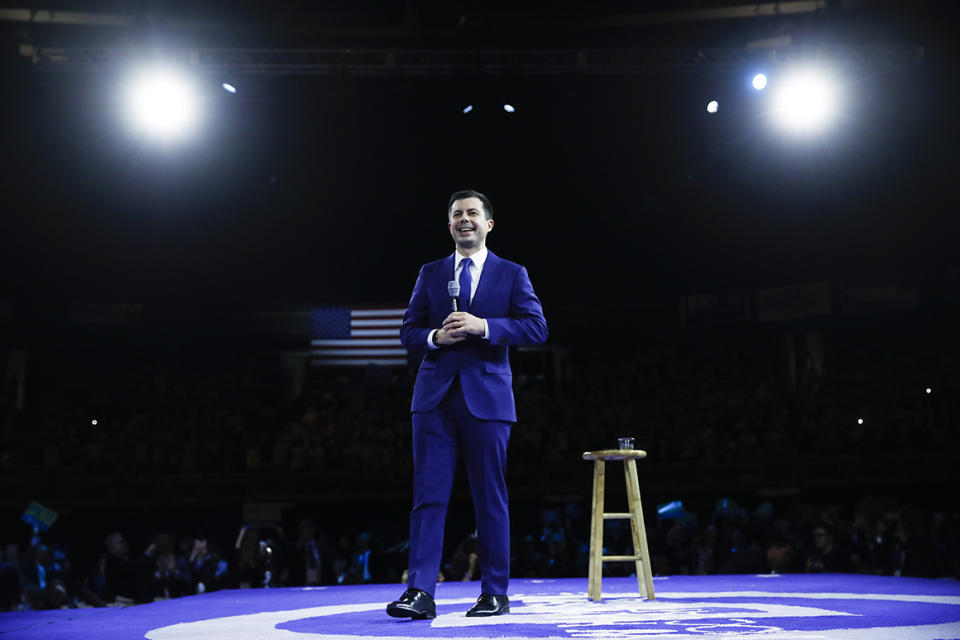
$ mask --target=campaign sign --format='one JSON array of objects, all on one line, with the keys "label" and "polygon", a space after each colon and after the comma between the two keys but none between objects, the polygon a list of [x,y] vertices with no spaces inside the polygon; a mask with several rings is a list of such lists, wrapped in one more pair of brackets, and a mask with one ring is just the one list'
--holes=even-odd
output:
[{"label": "campaign sign", "polygon": [[56,512],[35,501],[30,503],[22,516],[22,520],[39,531],[47,531],[53,524],[59,515]]}]

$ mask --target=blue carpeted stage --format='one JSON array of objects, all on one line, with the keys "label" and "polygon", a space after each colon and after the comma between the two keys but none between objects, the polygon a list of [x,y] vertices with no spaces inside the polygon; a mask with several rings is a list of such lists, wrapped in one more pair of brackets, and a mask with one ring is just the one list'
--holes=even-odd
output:
[{"label": "blue carpeted stage", "polygon": [[656,578],[657,600],[648,601],[636,595],[636,579],[605,578],[603,602],[594,603],[586,599],[586,579],[516,580],[511,583],[511,614],[496,618],[465,618],[464,613],[475,600],[479,583],[443,583],[437,590],[437,619],[430,621],[396,620],[384,614],[384,605],[402,592],[400,584],[261,590],[231,590],[125,608],[16,612],[0,613],[0,639],[67,640],[289,640],[317,638],[645,638],[731,638],[760,636],[775,639],[942,640],[960,638],[960,581],[945,579],[936,580],[837,574],[755,576],[679,576]]}]

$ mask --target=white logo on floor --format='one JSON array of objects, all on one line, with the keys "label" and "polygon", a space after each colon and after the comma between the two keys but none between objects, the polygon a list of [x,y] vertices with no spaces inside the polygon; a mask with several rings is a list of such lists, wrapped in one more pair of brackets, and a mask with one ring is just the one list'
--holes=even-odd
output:
[{"label": "white logo on floor", "polygon": [[[474,598],[438,599],[437,606],[458,605],[458,612],[440,614],[430,622],[399,622],[388,619],[390,634],[385,636],[383,627],[370,629],[369,616],[356,623],[355,634],[343,634],[351,624],[330,620],[342,630],[335,634],[284,629],[277,626],[313,618],[383,611],[383,603],[329,605],[292,610],[265,612],[181,623],[152,630],[146,634],[147,640],[275,640],[335,638],[366,639],[374,636],[399,640],[418,640],[443,633],[444,629],[476,627],[472,638],[528,638],[523,629],[538,625],[536,636],[542,640],[557,638],[649,639],[662,638],[676,640],[764,635],[770,638],[797,639],[829,638],[840,640],[874,640],[894,637],[900,640],[932,640],[960,635],[958,623],[854,628],[848,621],[859,614],[838,610],[837,602],[857,600],[894,601],[902,603],[960,605],[960,597],[951,596],[836,593],[785,593],[750,591],[704,593],[659,593],[657,600],[649,601],[635,595],[606,597],[599,603],[590,602],[583,594],[511,595],[511,614],[491,618],[466,618],[462,610],[474,602]],[[791,629],[764,623],[764,619],[776,619],[781,626],[784,619],[800,620],[805,618],[836,618],[835,625],[820,625],[818,630]],[[768,601],[797,599],[811,602],[810,606]],[[544,625],[554,627],[558,635],[542,636]],[[722,602],[718,600],[734,598],[749,600],[742,602]]]}]

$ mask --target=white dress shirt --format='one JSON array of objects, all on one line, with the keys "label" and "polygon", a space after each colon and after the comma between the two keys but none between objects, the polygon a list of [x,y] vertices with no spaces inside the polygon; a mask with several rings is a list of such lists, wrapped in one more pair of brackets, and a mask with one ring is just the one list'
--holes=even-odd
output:
[{"label": "white dress shirt", "polygon": [[[488,255],[488,251],[485,247],[470,257],[471,263],[470,268],[471,282],[470,301],[471,305],[476,292],[484,264]],[[462,269],[462,263],[466,256],[464,256],[457,251],[455,254],[455,269],[453,279],[459,282],[460,276]]]}]

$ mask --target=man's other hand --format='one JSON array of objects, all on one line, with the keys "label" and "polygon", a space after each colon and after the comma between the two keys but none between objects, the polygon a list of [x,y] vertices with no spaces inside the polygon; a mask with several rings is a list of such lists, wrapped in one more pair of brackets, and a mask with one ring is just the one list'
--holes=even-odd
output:
[{"label": "man's other hand", "polygon": [[466,312],[453,312],[443,321],[441,330],[447,332],[449,336],[464,339],[469,335],[483,336],[485,332],[485,325],[484,320]]},{"label": "man's other hand", "polygon": [[466,339],[466,335],[460,336],[453,336],[447,329],[442,327],[435,332],[435,340],[436,344],[441,346],[454,344],[462,341]]}]

